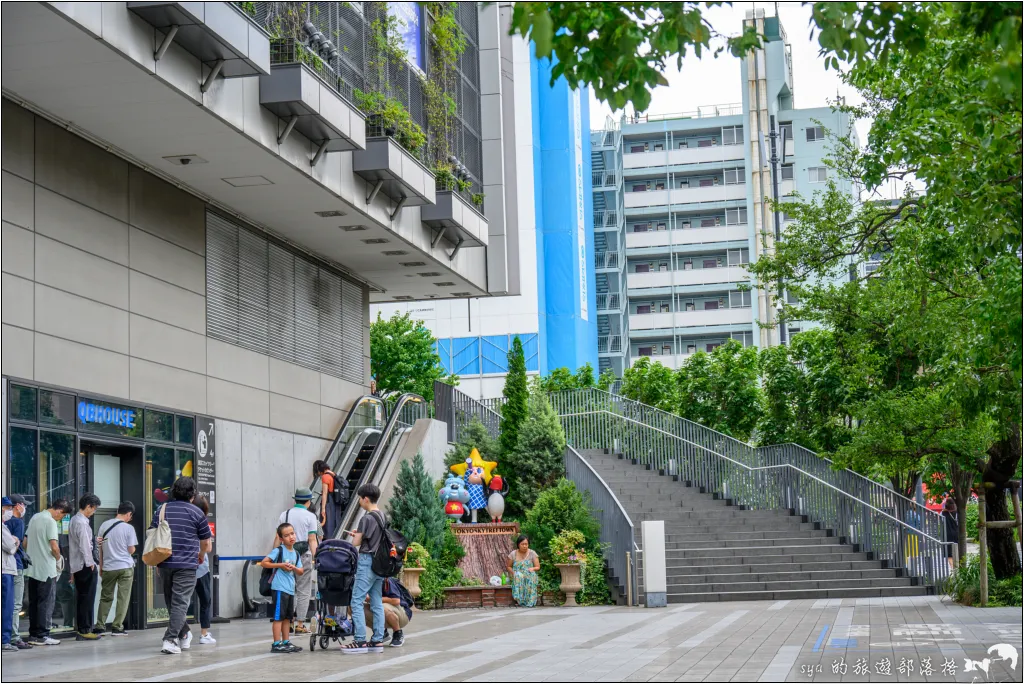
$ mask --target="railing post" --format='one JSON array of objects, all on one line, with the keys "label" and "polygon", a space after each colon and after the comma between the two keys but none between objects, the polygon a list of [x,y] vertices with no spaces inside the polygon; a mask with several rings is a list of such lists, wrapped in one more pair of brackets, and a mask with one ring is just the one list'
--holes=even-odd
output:
[{"label": "railing post", "polygon": [[979,492],[978,497],[978,524],[979,546],[980,592],[979,603],[981,607],[986,607],[988,599],[988,555],[987,540],[986,517],[986,497],[984,485]]}]

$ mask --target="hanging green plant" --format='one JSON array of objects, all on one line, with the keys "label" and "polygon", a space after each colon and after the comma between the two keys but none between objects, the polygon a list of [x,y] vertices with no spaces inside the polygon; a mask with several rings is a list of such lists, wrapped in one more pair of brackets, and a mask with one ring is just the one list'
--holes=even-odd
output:
[{"label": "hanging green plant", "polygon": [[[356,89],[353,92],[356,105],[368,116],[368,124],[371,128],[380,128],[384,134],[392,138],[407,150],[418,156],[426,142],[427,137],[424,131],[412,118],[400,101],[377,92],[366,92]],[[375,135],[380,133],[374,130]]]},{"label": "hanging green plant", "polygon": [[484,193],[473,193],[471,196],[471,200],[473,204],[477,207],[482,207],[485,197]]},{"label": "hanging green plant", "polygon": [[[452,154],[452,144],[458,109],[455,97],[458,85],[458,62],[467,45],[466,37],[458,23],[455,13],[456,8],[454,2],[431,2],[425,4],[429,25],[428,39],[430,54],[430,59],[427,77],[423,81],[424,104],[428,128],[430,153],[433,159],[446,163]],[[438,185],[439,189],[454,189],[454,182],[447,188]]]}]

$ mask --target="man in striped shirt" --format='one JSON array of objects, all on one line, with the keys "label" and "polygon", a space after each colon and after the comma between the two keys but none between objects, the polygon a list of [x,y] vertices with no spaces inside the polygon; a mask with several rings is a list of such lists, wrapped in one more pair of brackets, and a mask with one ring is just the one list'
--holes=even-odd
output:
[{"label": "man in striped shirt", "polygon": [[[197,492],[194,480],[189,477],[180,477],[173,484],[171,490],[172,500],[163,505],[163,514],[171,529],[172,543],[172,555],[158,566],[166,605],[169,615],[169,623],[163,637],[162,653],[177,654],[190,647],[192,635],[186,621],[186,615],[195,588],[197,567],[212,550],[212,536],[206,516],[192,502]],[[160,510],[154,514],[150,528],[156,528],[160,520]]]}]

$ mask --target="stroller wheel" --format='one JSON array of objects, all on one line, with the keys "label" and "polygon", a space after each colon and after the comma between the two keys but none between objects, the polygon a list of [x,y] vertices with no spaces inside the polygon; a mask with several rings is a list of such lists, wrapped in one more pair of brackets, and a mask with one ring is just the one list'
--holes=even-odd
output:
[{"label": "stroller wheel", "polygon": [[309,650],[311,653],[315,650],[316,642],[316,635],[315,633],[311,633],[310,637],[310,641]]},{"label": "stroller wheel", "polygon": [[[321,636],[319,641],[321,650],[327,650],[329,643],[329,637],[325,636]],[[312,644],[311,649],[312,651]]]}]

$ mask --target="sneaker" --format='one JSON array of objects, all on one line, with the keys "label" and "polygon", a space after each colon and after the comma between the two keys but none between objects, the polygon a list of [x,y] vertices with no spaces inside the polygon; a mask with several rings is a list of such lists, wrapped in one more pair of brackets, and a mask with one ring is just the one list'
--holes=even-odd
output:
[{"label": "sneaker", "polygon": [[29,637],[28,644],[32,646],[42,646],[47,645],[45,639],[46,638],[33,637]]},{"label": "sneaker", "polygon": [[78,633],[76,636],[76,641],[94,641],[100,639],[100,635],[90,632],[85,633]]},{"label": "sneaker", "polygon": [[351,655],[358,654],[365,654],[369,652],[367,642],[363,641],[362,642],[354,641],[348,644],[342,645],[341,648],[342,653]]},{"label": "sneaker", "polygon": [[15,645],[11,643],[6,643],[8,644],[3,644],[0,648],[4,652],[18,652],[19,649]]},{"label": "sneaker", "polygon": [[98,636],[102,636],[102,635],[110,633],[110,630],[107,630],[104,626],[97,626],[91,631]]},{"label": "sneaker", "polygon": [[110,631],[111,636],[126,636],[128,631],[123,628],[120,629],[114,628]]},{"label": "sneaker", "polygon": [[31,645],[22,640],[12,643],[15,647],[21,650],[27,650],[33,648]]},{"label": "sneaker", "polygon": [[289,641],[285,641],[284,644],[290,652],[300,652],[304,649],[300,646],[296,645]]},{"label": "sneaker", "polygon": [[163,640],[161,652],[167,654],[180,654],[181,650],[177,644],[170,640]]},{"label": "sneaker", "polygon": [[217,644],[216,640],[210,632],[206,634],[201,636],[199,640],[199,644]]},{"label": "sneaker", "polygon": [[389,630],[386,628],[384,631],[382,641],[386,642],[389,638],[389,634],[390,634]]},{"label": "sneaker", "polygon": [[288,647],[285,642],[276,642],[272,644],[271,649],[270,649],[272,653],[290,653],[292,652]]},{"label": "sneaker", "polygon": [[383,653],[383,647],[384,645],[382,641],[375,642],[371,641],[367,647],[369,653]]},{"label": "sneaker", "polygon": [[402,630],[396,630],[393,635],[389,645],[392,647],[400,647],[404,645],[404,635]]},{"label": "sneaker", "polygon": [[47,636],[42,641],[42,645],[51,646],[59,645],[61,643],[60,640]]},{"label": "sneaker", "polygon": [[185,637],[179,639],[178,642],[179,648],[182,650],[186,650],[190,649],[191,644],[192,640],[192,635],[191,631],[187,632]]}]

